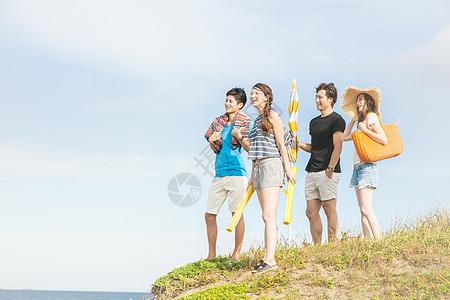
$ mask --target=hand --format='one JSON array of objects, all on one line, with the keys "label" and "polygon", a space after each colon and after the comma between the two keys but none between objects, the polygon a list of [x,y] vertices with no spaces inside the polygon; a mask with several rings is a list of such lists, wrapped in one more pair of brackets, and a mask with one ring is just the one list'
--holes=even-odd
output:
[{"label": "hand", "polygon": [[251,185],[253,184],[253,176],[251,176],[247,184],[247,190],[250,186]]},{"label": "hand", "polygon": [[212,143],[213,143],[221,139],[221,132],[214,132],[209,138],[209,142]]},{"label": "hand", "polygon": [[238,139],[242,138],[242,131],[244,128],[245,127],[237,126],[235,125],[232,130],[231,133],[232,136]]},{"label": "hand", "polygon": [[331,170],[327,169],[325,171],[326,176],[330,179],[332,179],[333,173]]},{"label": "hand", "polygon": [[367,129],[367,122],[365,121],[363,122],[359,122],[358,125],[358,130],[360,130],[364,132],[365,129]]},{"label": "hand", "polygon": [[288,179],[288,181],[293,183],[294,184],[296,183],[297,177],[295,173],[289,168],[289,169],[285,171],[287,179]]}]

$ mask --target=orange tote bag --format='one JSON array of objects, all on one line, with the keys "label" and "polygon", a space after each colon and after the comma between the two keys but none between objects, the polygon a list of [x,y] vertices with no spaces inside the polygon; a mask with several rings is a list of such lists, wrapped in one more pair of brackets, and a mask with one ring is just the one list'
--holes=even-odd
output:
[{"label": "orange tote bag", "polygon": [[403,145],[398,127],[396,124],[391,124],[385,125],[381,124],[382,127],[386,135],[388,141],[386,145],[382,145],[372,139],[360,130],[357,131],[352,134],[352,137],[356,151],[361,161],[369,163],[378,161],[386,159],[397,156],[402,153],[403,149]]}]

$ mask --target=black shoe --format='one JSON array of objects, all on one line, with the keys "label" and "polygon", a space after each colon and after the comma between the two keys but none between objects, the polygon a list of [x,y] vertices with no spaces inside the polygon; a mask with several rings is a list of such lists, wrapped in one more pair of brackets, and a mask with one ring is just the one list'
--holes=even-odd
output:
[{"label": "black shoe", "polygon": [[[264,261],[261,261],[260,264],[256,266],[255,265],[255,269],[251,272],[254,274],[260,274],[271,270],[275,270],[278,269],[278,265],[276,264],[272,266],[265,262]],[[258,268],[257,269],[256,267],[258,266]],[[262,262],[262,265],[261,263]]]},{"label": "black shoe", "polygon": [[263,260],[259,260],[261,261],[256,265],[254,266],[252,272],[257,270],[259,268],[261,268],[259,267],[265,263]]}]

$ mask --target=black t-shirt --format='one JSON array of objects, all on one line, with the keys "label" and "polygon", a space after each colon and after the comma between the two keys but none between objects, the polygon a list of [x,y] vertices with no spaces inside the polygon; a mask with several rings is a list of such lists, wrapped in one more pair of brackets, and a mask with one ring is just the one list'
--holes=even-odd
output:
[{"label": "black t-shirt", "polygon": [[[346,126],[345,121],[338,113],[334,112],[324,117],[319,116],[311,120],[309,127],[309,132],[311,136],[311,156],[306,168],[306,172],[317,172],[326,170],[329,164],[334,147],[333,142],[333,134],[338,131],[344,132]],[[335,173],[341,173],[340,164],[340,158],[335,167]]]}]

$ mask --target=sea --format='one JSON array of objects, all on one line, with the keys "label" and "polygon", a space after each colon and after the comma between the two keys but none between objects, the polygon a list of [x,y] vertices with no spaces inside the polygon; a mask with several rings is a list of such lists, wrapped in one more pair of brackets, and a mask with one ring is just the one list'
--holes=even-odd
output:
[{"label": "sea", "polygon": [[57,291],[35,290],[6,290],[0,289],[0,300],[152,300],[154,296],[150,293],[124,292],[105,292],[83,291]]}]

